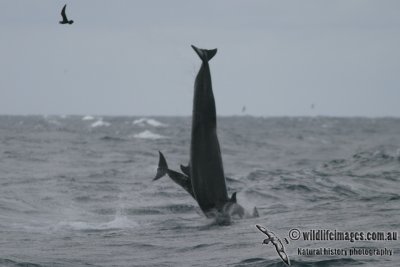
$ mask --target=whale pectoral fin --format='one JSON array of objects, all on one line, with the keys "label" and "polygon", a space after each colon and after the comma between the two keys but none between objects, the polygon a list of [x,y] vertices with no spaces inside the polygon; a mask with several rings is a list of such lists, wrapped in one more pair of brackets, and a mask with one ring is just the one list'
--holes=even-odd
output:
[{"label": "whale pectoral fin", "polygon": [[185,166],[181,165],[180,164],[180,168],[183,173],[189,177],[190,177],[190,165]]},{"label": "whale pectoral fin", "polygon": [[192,186],[191,179],[187,176],[178,172],[172,170],[168,170],[168,174],[170,178],[184,189],[195,199],[197,198],[195,198]]},{"label": "whale pectoral fin", "polygon": [[207,62],[213,58],[217,52],[217,49],[208,50],[206,49],[202,49],[198,48],[193,45],[191,45],[191,46],[202,60],[203,61]]},{"label": "whale pectoral fin", "polygon": [[159,179],[167,174],[173,181],[179,185],[184,189],[195,199],[194,193],[192,187],[191,179],[183,174],[169,169],[165,158],[163,154],[159,151],[159,161],[158,166],[157,173],[153,181]]}]

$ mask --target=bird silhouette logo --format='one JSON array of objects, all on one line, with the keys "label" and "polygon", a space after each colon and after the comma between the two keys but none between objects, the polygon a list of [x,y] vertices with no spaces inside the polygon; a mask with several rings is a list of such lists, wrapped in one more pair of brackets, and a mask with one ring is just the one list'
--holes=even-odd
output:
[{"label": "bird silhouette logo", "polygon": [[261,244],[269,244],[270,241],[273,245],[274,245],[277,252],[280,257],[285,264],[290,265],[290,261],[288,256],[285,251],[285,249],[280,239],[271,231],[260,225],[256,224],[257,229],[264,233],[268,238],[263,240],[263,243]]},{"label": "bird silhouette logo", "polygon": [[63,20],[58,23],[63,24],[71,24],[75,21],[71,20],[67,20],[69,19],[67,18],[65,10],[66,10],[66,4],[65,4],[61,12],[61,15]]}]

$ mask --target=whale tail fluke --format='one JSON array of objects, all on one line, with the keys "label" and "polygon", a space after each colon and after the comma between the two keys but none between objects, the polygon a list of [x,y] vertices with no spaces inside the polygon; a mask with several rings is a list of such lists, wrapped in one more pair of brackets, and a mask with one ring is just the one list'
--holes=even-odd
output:
[{"label": "whale tail fluke", "polygon": [[157,173],[154,179],[152,181],[157,180],[164,176],[168,173],[168,166],[165,158],[163,154],[159,151],[159,161],[157,171]]},{"label": "whale tail fluke", "polygon": [[191,46],[202,60],[202,61],[207,62],[213,58],[217,52],[217,49],[208,50],[206,49],[202,49],[198,48],[193,45],[191,45]]}]

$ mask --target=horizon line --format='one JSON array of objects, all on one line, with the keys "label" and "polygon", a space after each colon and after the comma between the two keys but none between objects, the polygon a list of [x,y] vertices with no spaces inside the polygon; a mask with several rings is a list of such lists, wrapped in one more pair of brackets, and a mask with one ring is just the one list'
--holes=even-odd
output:
[{"label": "horizon line", "polygon": [[[322,114],[316,115],[265,115],[243,114],[225,114],[221,115],[217,115],[217,117],[242,117],[265,118],[322,118],[359,118],[380,119],[387,118],[400,119],[400,116],[390,115],[379,115],[375,116],[357,115],[326,115]],[[89,114],[54,114],[32,113],[30,114],[26,113],[22,114],[10,113],[0,113],[0,117],[9,116],[22,116],[20,117],[27,116],[58,117],[83,117],[87,116],[98,117],[156,117],[192,117],[192,115],[172,115],[148,114],[146,115],[142,114],[138,115],[128,114],[95,114],[97,113]]]}]

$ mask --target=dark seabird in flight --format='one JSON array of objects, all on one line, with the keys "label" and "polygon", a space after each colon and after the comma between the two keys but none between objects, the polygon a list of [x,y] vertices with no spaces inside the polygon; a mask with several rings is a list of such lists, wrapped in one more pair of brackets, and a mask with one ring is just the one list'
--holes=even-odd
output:
[{"label": "dark seabird in flight", "polygon": [[65,4],[61,12],[61,15],[63,20],[58,23],[63,24],[71,24],[75,21],[71,20],[67,20],[69,19],[67,18],[65,10],[66,10],[66,4]]},{"label": "dark seabird in flight", "polygon": [[287,254],[286,253],[283,245],[280,239],[272,232],[268,230],[264,227],[260,225],[256,224],[256,227],[268,237],[267,239],[264,239],[263,244],[267,244],[270,242],[274,245],[277,252],[280,257],[285,264],[290,265],[290,261]]}]

